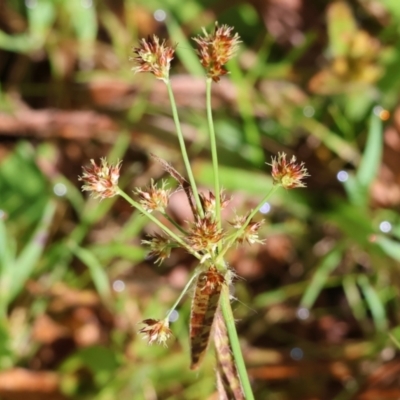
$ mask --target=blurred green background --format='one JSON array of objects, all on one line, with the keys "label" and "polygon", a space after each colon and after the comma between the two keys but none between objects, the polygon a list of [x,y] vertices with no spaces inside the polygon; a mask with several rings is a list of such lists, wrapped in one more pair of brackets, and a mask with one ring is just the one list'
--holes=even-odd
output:
[{"label": "blurred green background", "polygon": [[[238,57],[229,64],[230,75],[213,86],[213,103],[223,186],[233,198],[231,209],[243,213],[255,206],[271,185],[268,162],[280,150],[305,162],[311,175],[304,190],[280,191],[265,208],[264,245],[243,246],[231,252],[228,260],[241,278],[235,284],[234,312],[256,399],[334,399],[383,400],[400,398],[400,320],[399,316],[400,206],[400,8],[397,0],[314,1],[306,0],[199,1],[158,0],[1,0],[0,11],[0,399],[198,400],[217,399],[212,348],[200,372],[189,372],[188,327],[190,295],[181,307],[168,348],[147,345],[136,332],[142,319],[162,317],[179,294],[195,264],[190,255],[177,251],[159,267],[153,265],[139,241],[155,228],[118,198],[97,202],[82,195],[77,177],[92,158],[124,159],[120,184],[128,192],[166,174],[149,155],[150,151],[183,171],[165,86],[148,74],[133,75],[130,56],[139,39],[153,33],[178,44],[171,77],[196,178],[204,190],[213,184],[205,112],[205,80],[190,38],[218,22],[233,25],[243,40]],[[172,199],[171,214],[181,222],[187,219],[179,192]]]}]

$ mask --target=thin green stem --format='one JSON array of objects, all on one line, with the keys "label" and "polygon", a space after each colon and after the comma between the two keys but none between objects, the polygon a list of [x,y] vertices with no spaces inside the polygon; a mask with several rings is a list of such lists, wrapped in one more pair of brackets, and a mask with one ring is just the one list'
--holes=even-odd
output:
[{"label": "thin green stem", "polygon": [[187,236],[188,234],[177,222],[166,213],[162,213],[163,216],[170,222],[182,233]]},{"label": "thin green stem", "polygon": [[165,233],[171,237],[191,254],[195,256],[199,260],[203,257],[186,244],[184,240],[177,235],[166,226],[153,215],[144,209],[139,203],[135,201],[122,190],[119,187],[117,193],[126,200],[134,207],[147,217],[153,222],[161,228]]},{"label": "thin green stem", "polygon": [[246,400],[254,400],[254,396],[252,390],[247,372],[245,364],[240,346],[239,339],[237,333],[233,314],[230,302],[229,295],[229,289],[227,285],[224,285],[221,295],[221,307],[227,329],[231,347],[240,379],[241,381],[242,387]]},{"label": "thin green stem", "polygon": [[215,206],[215,216],[219,230],[221,227],[221,214],[220,191],[219,173],[218,164],[218,158],[217,151],[216,138],[212,114],[211,95],[212,79],[207,77],[206,86],[206,103],[208,124],[210,139],[212,159],[214,182]]},{"label": "thin green stem", "polygon": [[198,275],[198,274],[197,270],[192,276],[186,285],[178,298],[166,316],[166,319],[170,319],[169,318],[172,313],[176,308],[190,287],[194,280]]},{"label": "thin green stem", "polygon": [[245,222],[240,229],[237,230],[237,231],[231,238],[220,253],[217,258],[217,262],[222,259],[225,254],[229,248],[231,248],[234,243],[239,236],[243,233],[247,226],[258,211],[262,206],[268,199],[277,189],[280,186],[272,186],[271,190],[264,197],[260,202],[252,211],[248,216]]},{"label": "thin green stem", "polygon": [[201,203],[197,187],[192,171],[186,148],[181,128],[175,100],[170,81],[165,79],[165,83],[167,87],[169,97],[171,104],[172,113],[176,128],[178,138],[183,159],[186,169],[195,200],[197,209],[200,216],[202,219],[204,216],[204,212]]}]

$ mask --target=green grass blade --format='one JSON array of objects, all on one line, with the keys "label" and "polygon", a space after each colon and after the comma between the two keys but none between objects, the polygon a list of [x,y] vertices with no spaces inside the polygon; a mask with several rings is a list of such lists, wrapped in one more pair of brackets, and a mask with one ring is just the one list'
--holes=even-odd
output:
[{"label": "green grass blade", "polygon": [[385,308],[380,298],[375,289],[371,284],[368,279],[365,275],[360,275],[358,278],[358,284],[359,284],[372,315],[377,331],[383,331],[387,330],[388,324],[386,315]]},{"label": "green grass blade", "polygon": [[320,293],[323,289],[330,273],[336,268],[340,261],[342,257],[342,249],[336,248],[330,253],[325,256],[317,268],[315,273],[303,296],[300,302],[300,306],[309,309],[312,307]]},{"label": "green grass blade", "polygon": [[400,244],[383,235],[377,235],[375,241],[375,242],[386,254],[387,255],[394,259],[398,261],[400,261]]},{"label": "green grass blade", "polygon": [[400,351],[400,326],[395,327],[397,328],[392,329],[390,333],[389,332],[389,336],[394,343]]},{"label": "green grass blade", "polygon": [[313,136],[319,140],[332,151],[338,155],[342,159],[351,163],[356,163],[360,158],[358,151],[352,143],[349,143],[338,135],[325,125],[315,119],[308,118],[304,118],[300,121],[300,125],[305,129]]},{"label": "green grass blade", "polygon": [[44,250],[51,225],[56,208],[56,204],[54,200],[50,200],[45,208],[41,219],[35,231],[28,244],[25,246],[15,262],[15,266],[12,272],[12,279],[10,283],[10,290],[8,300],[10,302],[17,296],[24,286],[26,282],[32,274],[35,267]]},{"label": "green grass blade", "polygon": [[[15,265],[14,257],[12,253],[12,249],[10,245],[5,224],[2,218],[0,218],[0,322],[6,319],[7,310],[8,302],[8,296],[10,283],[12,279],[11,274],[14,269],[14,263]],[[1,332],[1,326],[0,329]]]},{"label": "green grass blade", "polygon": [[[275,290],[268,291],[260,294],[255,298],[254,303],[256,307],[268,307],[275,304],[286,301],[291,298],[301,296],[309,285],[309,281],[307,280],[287,285]],[[341,285],[342,278],[337,276],[332,276],[327,278],[327,280],[325,284],[325,288],[332,287],[336,287]]]},{"label": "green grass blade", "polygon": [[5,224],[3,218],[0,218],[0,277],[2,276],[2,272],[7,266],[11,260],[10,249],[10,245],[8,239],[8,237]]},{"label": "green grass blade", "polygon": [[239,112],[243,121],[244,129],[244,135],[245,143],[249,144],[250,146],[246,148],[246,158],[250,160],[255,165],[261,165],[264,160],[264,154],[262,150],[262,147],[260,131],[255,119],[253,105],[251,98],[253,94],[249,89],[249,85],[247,81],[247,77],[242,72],[237,59],[235,59],[229,62],[229,69],[231,73],[232,80],[238,91],[238,95],[237,99]]},{"label": "green grass blade", "polygon": [[357,173],[357,180],[364,188],[368,188],[371,183],[376,176],[381,162],[383,147],[382,124],[381,119],[373,112],[370,119],[370,123],[365,150],[361,159]]},{"label": "green grass blade", "polygon": [[205,76],[205,72],[196,54],[192,44],[187,38],[187,35],[182,31],[181,27],[173,17],[169,16],[166,23],[170,38],[173,43],[178,43],[176,50],[177,56],[189,73],[194,76]]},{"label": "green grass blade", "polygon": [[109,280],[104,268],[96,257],[93,253],[83,248],[77,246],[73,246],[72,251],[78,259],[88,267],[93,283],[101,298],[107,303],[111,298],[111,292],[110,287]]},{"label": "green grass blade", "polygon": [[360,294],[360,292],[357,286],[356,280],[354,276],[345,276],[343,279],[343,289],[350,307],[352,311],[354,316],[358,321],[363,322],[367,315],[365,306]]}]

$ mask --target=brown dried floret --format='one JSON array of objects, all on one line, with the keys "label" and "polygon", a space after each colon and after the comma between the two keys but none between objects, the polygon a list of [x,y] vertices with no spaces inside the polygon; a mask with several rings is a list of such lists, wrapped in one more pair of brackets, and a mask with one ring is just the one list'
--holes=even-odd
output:
[{"label": "brown dried floret", "polygon": [[121,161],[118,161],[115,165],[109,164],[105,158],[101,158],[101,164],[98,166],[92,158],[91,165],[87,167],[82,167],[83,171],[82,176],[78,177],[78,180],[83,181],[82,191],[89,191],[94,198],[111,198],[117,194],[119,177],[120,175]]}]

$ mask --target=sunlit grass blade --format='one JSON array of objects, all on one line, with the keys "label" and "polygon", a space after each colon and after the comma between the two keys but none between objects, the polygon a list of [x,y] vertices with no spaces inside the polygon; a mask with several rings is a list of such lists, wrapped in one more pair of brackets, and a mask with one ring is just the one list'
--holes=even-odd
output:
[{"label": "sunlit grass blade", "polygon": [[23,249],[15,261],[13,271],[10,271],[12,278],[10,282],[10,289],[8,297],[9,302],[13,300],[19,293],[32,274],[36,265],[42,254],[46,245],[49,232],[55,211],[56,207],[56,203],[52,200],[48,202],[48,203],[43,212],[41,220],[38,225],[28,244]]},{"label": "sunlit grass blade", "polygon": [[[287,301],[288,299],[301,296],[309,285],[309,281],[308,280],[299,282],[284,286],[278,289],[262,293],[255,297],[254,302],[255,306],[260,307],[268,307],[272,305]],[[342,277],[338,276],[328,276],[324,286],[325,288],[334,287],[340,286],[342,282]]]},{"label": "sunlit grass blade", "polygon": [[342,250],[336,247],[332,252],[325,256],[317,268],[315,273],[304,293],[300,302],[300,307],[311,308],[320,293],[323,289],[329,275],[338,265],[342,257]]},{"label": "sunlit grass blade", "polygon": [[398,326],[390,331],[388,335],[389,335],[390,338],[399,350],[400,350],[400,326]]},{"label": "sunlit grass blade", "polygon": [[204,76],[204,71],[199,61],[192,44],[188,39],[186,34],[182,31],[181,27],[173,17],[171,14],[166,21],[167,28],[169,32],[170,37],[173,37],[175,42],[179,44],[176,49],[176,53],[180,60],[191,75],[198,76]]},{"label": "sunlit grass blade", "polygon": [[205,355],[209,340],[212,326],[219,302],[222,286],[224,283],[224,277],[214,267],[210,267],[209,270],[200,274],[197,279],[195,292],[192,303],[190,321],[190,337],[191,359],[191,369],[197,369]]},{"label": "sunlit grass blade", "polygon": [[0,217],[0,277],[8,270],[15,257],[15,253],[16,247],[9,236],[7,232],[6,226],[4,220]]},{"label": "sunlit grass blade", "polygon": [[141,261],[145,258],[147,253],[146,249],[142,246],[136,246],[132,244],[128,243],[123,243],[118,241],[114,241],[105,245],[103,244],[98,244],[90,246],[89,250],[99,258],[103,262],[107,264],[114,258],[121,258],[130,262],[137,263]]},{"label": "sunlit grass blade", "polygon": [[357,178],[354,174],[349,174],[347,180],[343,184],[350,202],[351,204],[356,206],[365,208],[365,206],[368,202],[368,198],[365,189],[359,182]]},{"label": "sunlit grass blade", "polygon": [[233,81],[235,84],[238,91],[237,99],[239,112],[243,120],[244,128],[245,143],[251,145],[245,150],[249,153],[245,156],[255,165],[260,165],[264,160],[264,155],[262,150],[261,135],[254,116],[253,104],[251,100],[252,94],[247,83],[247,78],[243,74],[238,64],[237,60],[232,60],[229,65]]},{"label": "sunlit grass blade", "polygon": [[374,243],[375,243],[389,256],[391,257],[395,260],[400,261],[400,243],[397,242],[385,236],[381,235],[376,235]]},{"label": "sunlit grass blade", "polygon": [[6,319],[8,302],[9,290],[10,283],[12,279],[12,274],[15,267],[15,247],[14,243],[11,243],[11,239],[8,236],[4,220],[0,217],[0,323],[2,319]]},{"label": "sunlit grass blade", "polygon": [[343,289],[354,316],[357,320],[361,322],[365,321],[367,315],[365,306],[360,294],[359,288],[357,286],[356,280],[354,276],[350,275],[343,278]]},{"label": "sunlit grass blade", "polygon": [[357,163],[360,158],[360,154],[353,144],[349,143],[334,132],[332,131],[326,126],[320,122],[314,119],[308,118],[303,118],[300,123],[301,126],[308,131],[313,136],[318,139],[323,143],[331,150],[344,160],[350,163]]},{"label": "sunlit grass blade", "polygon": [[224,398],[224,395],[227,399],[238,400],[245,400],[241,386],[240,379],[236,367],[229,342],[229,338],[226,326],[220,310],[217,310],[214,325],[214,339],[217,362],[217,387],[220,398]]},{"label": "sunlit grass blade", "polygon": [[88,268],[95,287],[103,301],[108,302],[111,298],[111,292],[110,287],[109,280],[104,268],[94,254],[88,250],[82,248],[77,246],[72,246],[72,251],[80,261],[82,261]]},{"label": "sunlit grass blade", "polygon": [[365,275],[360,275],[357,280],[358,284],[359,284],[372,315],[376,329],[379,331],[384,331],[388,328],[388,323],[385,308],[383,303],[375,289],[371,284],[368,279]]},{"label": "sunlit grass blade", "polygon": [[364,188],[368,188],[371,183],[376,176],[381,162],[383,147],[382,122],[380,118],[373,112],[372,112],[365,149],[357,172],[357,180]]}]

